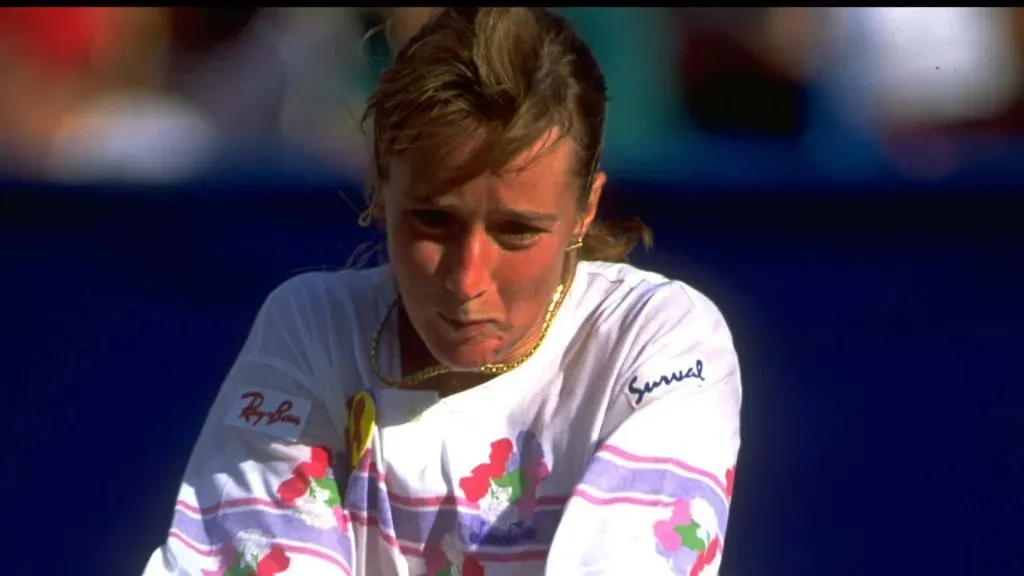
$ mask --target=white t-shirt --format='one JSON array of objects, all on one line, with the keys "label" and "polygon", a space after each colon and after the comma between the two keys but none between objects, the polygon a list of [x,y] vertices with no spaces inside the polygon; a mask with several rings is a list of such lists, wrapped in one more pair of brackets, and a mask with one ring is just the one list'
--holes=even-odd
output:
[{"label": "white t-shirt", "polygon": [[[396,292],[388,266],[360,271],[307,273],[288,280],[268,297],[210,412],[185,473],[167,542],[149,559],[144,575],[445,575],[478,576],[672,574],[692,576],[717,574],[726,528],[734,467],[739,447],[740,373],[729,330],[714,303],[688,285],[623,264],[583,262],[542,346],[526,363],[475,388],[439,400],[435,393],[388,389],[374,374],[370,361],[370,344]],[[393,314],[382,335],[379,357],[386,375],[398,378],[397,323]]]}]

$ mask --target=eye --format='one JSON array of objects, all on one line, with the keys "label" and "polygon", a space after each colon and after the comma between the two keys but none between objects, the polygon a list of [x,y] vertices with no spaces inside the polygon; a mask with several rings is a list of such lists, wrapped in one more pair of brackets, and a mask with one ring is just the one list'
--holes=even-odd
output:
[{"label": "eye", "polygon": [[495,232],[502,243],[508,246],[521,249],[527,247],[541,235],[545,230],[520,222],[506,222],[495,228]]},{"label": "eye", "polygon": [[410,210],[410,214],[415,222],[420,228],[433,233],[444,232],[450,230],[456,222],[453,215],[442,210],[422,209]]}]

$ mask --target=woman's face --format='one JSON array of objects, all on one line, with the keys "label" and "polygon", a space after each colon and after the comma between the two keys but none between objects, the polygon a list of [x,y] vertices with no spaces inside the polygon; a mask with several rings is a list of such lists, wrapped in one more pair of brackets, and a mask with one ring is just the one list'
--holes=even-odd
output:
[{"label": "woman's face", "polygon": [[501,175],[483,174],[453,189],[432,190],[417,183],[429,181],[431,166],[417,166],[415,159],[395,159],[381,194],[390,256],[406,315],[435,359],[452,368],[466,370],[506,360],[543,319],[558,284],[562,281],[567,246],[591,222],[605,175],[595,179],[589,208],[581,212],[576,198],[580,185],[573,172],[574,144],[567,138],[545,148],[543,138]]}]

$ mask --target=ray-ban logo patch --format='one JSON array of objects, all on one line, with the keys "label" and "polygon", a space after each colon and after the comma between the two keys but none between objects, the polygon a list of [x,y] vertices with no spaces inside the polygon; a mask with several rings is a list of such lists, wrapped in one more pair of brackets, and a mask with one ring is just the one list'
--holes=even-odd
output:
[{"label": "ray-ban logo patch", "polygon": [[281,438],[296,440],[305,425],[311,406],[309,400],[288,396],[275,391],[248,389],[243,391],[232,405],[224,424],[257,431]]}]

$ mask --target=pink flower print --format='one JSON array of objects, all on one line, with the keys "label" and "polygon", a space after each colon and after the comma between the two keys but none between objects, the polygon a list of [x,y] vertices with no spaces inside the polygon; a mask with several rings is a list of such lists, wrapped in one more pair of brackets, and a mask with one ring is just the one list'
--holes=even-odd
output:
[{"label": "pink flower print", "polygon": [[311,479],[308,475],[300,474],[294,474],[279,484],[276,491],[279,498],[285,505],[291,505],[307,494],[311,483]]},{"label": "pink flower print", "polygon": [[725,484],[725,494],[730,500],[733,494],[735,478],[735,465],[726,471],[725,476],[726,483]]},{"label": "pink flower print", "polygon": [[520,519],[521,518],[529,518],[532,514],[536,506],[536,498],[533,491],[527,491],[522,493],[522,494],[515,504]]},{"label": "pink flower print", "polygon": [[668,520],[660,520],[655,523],[654,527],[654,531],[657,541],[664,550],[668,552],[676,552],[682,545],[682,537],[674,530],[675,524]]},{"label": "pink flower print", "polygon": [[274,576],[288,569],[290,562],[290,558],[281,546],[277,545],[273,545],[268,554],[258,561],[255,573],[255,576]]},{"label": "pink flower print", "polygon": [[542,457],[537,457],[530,460],[526,466],[524,472],[525,472],[527,481],[534,486],[538,485],[550,475],[549,467]]},{"label": "pink flower print", "polygon": [[692,520],[691,503],[686,500],[677,500],[674,504],[671,515],[669,520],[673,522],[676,525],[684,525],[689,524]]},{"label": "pink flower print", "polygon": [[535,433],[530,430],[524,430],[517,435],[516,442],[518,451],[511,456],[509,463],[509,471],[519,466],[521,477],[522,491],[515,503],[520,520],[521,519],[529,518],[533,513],[536,506],[536,496],[539,485],[550,475],[550,470],[544,459],[544,450]]},{"label": "pink flower print", "polygon": [[521,467],[521,463],[537,459],[543,460],[544,454],[543,446],[540,443],[535,433],[531,430],[527,429],[518,433],[515,440],[516,450],[510,457],[507,463],[506,469],[506,473]]},{"label": "pink flower print", "polygon": [[713,511],[708,503],[698,498],[692,501],[676,500],[673,504],[669,518],[655,522],[653,528],[657,553],[667,559],[673,573],[680,575],[701,576],[703,571],[717,563],[721,548],[721,540],[719,536],[712,537],[709,526],[715,526],[716,520]]},{"label": "pink flower print", "polygon": [[338,528],[344,533],[348,531],[348,517],[346,512],[343,507],[339,505],[332,506],[332,512],[336,520]]},{"label": "pink flower print", "polygon": [[287,505],[291,505],[307,494],[313,479],[319,480],[325,477],[332,464],[332,456],[327,448],[320,446],[316,446],[311,448],[311,455],[308,460],[300,462],[293,470],[293,474],[278,486],[276,491],[280,500]]},{"label": "pink flower print", "polygon": [[478,561],[476,557],[470,555],[465,557],[461,567],[461,576],[485,576],[485,570],[482,564]]},{"label": "pink flower print", "polygon": [[664,550],[670,553],[678,550],[683,546],[682,537],[676,530],[677,526],[690,524],[692,521],[692,515],[689,501],[683,500],[678,500],[674,502],[671,514],[668,519],[657,521],[654,525],[654,532],[657,541]]},{"label": "pink flower print", "polygon": [[541,458],[533,458],[526,462],[522,471],[524,484],[522,493],[515,504],[520,518],[527,518],[532,515],[536,505],[536,497],[537,487],[549,476],[550,472],[546,463]]},{"label": "pink flower print", "polygon": [[223,576],[227,568],[236,562],[238,554],[238,552],[234,545],[230,543],[225,543],[220,550],[219,564],[218,568],[214,570],[201,570],[201,576]]},{"label": "pink flower print", "polygon": [[658,541],[665,550],[669,552],[673,552],[679,549],[682,545],[682,536],[674,529],[678,526],[690,524],[692,521],[690,502],[685,500],[677,500],[673,505],[671,516],[667,519],[656,522],[654,526],[655,535]]},{"label": "pink flower print", "polygon": [[450,534],[445,537],[447,551],[444,545],[431,544],[424,549],[427,576],[436,576],[440,574],[459,574],[463,576],[486,576],[485,568],[475,556],[463,554],[461,549],[453,548],[455,544],[454,536]]},{"label": "pink flower print", "polygon": [[506,465],[514,450],[513,442],[508,437],[492,442],[489,461],[474,468],[469,476],[464,477],[459,480],[459,485],[468,500],[478,502],[486,496],[491,486],[491,480],[501,477],[505,473]]},{"label": "pink flower print", "polygon": [[315,446],[311,448],[311,454],[309,460],[300,463],[294,471],[294,474],[308,476],[314,479],[323,479],[331,468],[333,462],[333,458],[330,451],[325,446]]},{"label": "pink flower print", "polygon": [[720,551],[721,547],[721,542],[720,538],[716,536],[708,545],[704,551],[700,552],[689,573],[689,576],[700,576],[702,571],[713,562]]},{"label": "pink flower print", "polygon": [[435,544],[428,545],[424,552],[426,566],[427,576],[433,576],[449,567],[449,562],[444,550],[439,546]]}]

